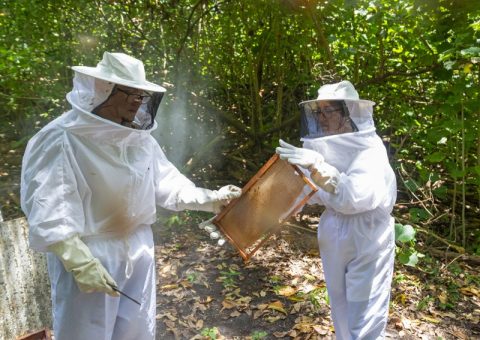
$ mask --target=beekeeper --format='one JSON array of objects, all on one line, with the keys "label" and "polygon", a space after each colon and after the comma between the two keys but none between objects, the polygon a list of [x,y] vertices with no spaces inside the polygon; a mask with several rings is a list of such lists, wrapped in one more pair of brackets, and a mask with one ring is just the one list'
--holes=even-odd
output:
[{"label": "beekeeper", "polygon": [[318,240],[337,339],[380,339],[384,337],[387,320],[394,259],[394,221],[391,214],[396,198],[396,180],[381,139],[377,135],[372,117],[374,102],[359,99],[358,93],[349,81],[320,86],[317,99],[300,103],[301,113],[301,127],[303,148],[297,148],[281,140],[276,152],[284,159],[303,168],[313,181],[320,189],[311,202],[323,204],[325,208],[318,225]]},{"label": "beekeeper", "polygon": [[[47,253],[48,267],[52,290],[54,335],[56,340],[89,339],[154,339],[156,307],[154,247],[151,226],[156,219],[156,205],[173,210],[190,209],[217,212],[230,200],[240,195],[241,189],[233,186],[222,187],[217,191],[197,187],[169,162],[151,133],[158,126],[154,119],[165,88],[145,80],[144,63],[126,54],[105,52],[97,67],[74,66],[73,90],[66,97],[73,108],[48,124],[29,141],[23,158],[21,184],[21,204],[30,224],[29,240],[32,249]],[[139,305],[119,294],[118,290],[138,301]]]}]

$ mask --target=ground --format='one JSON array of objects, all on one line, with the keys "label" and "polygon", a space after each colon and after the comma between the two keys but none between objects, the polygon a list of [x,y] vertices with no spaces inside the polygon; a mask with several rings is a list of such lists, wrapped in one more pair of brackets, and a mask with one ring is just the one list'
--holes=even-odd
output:
[{"label": "ground", "polygon": [[[318,252],[314,230],[317,217],[307,216],[308,223],[291,223],[297,227],[285,227],[246,263],[229,243],[220,247],[191,221],[182,226],[155,226],[158,282],[157,309],[157,339],[325,339],[334,338],[321,262]],[[464,263],[455,263],[455,268],[462,273],[453,278],[451,270],[446,264],[430,259],[432,266],[440,270],[431,273],[403,266],[397,266],[394,276],[387,339],[467,339],[480,338],[480,305],[478,268],[473,268]]]}]

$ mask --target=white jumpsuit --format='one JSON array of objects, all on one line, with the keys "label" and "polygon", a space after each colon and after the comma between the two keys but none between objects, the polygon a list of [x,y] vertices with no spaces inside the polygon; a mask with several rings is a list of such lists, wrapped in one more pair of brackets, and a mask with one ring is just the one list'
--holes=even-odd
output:
[{"label": "white jumpsuit", "polygon": [[194,187],[193,183],[180,173],[166,158],[157,142],[150,134],[156,125],[150,130],[136,130],[122,126],[85,111],[69,99],[74,108],[47,125],[30,140],[23,159],[21,189],[22,206],[30,225],[30,245],[34,250],[45,252],[48,246],[78,234],[117,282],[119,289],[141,302],[141,307],[122,296],[112,297],[103,293],[83,293],[79,291],[71,273],[67,273],[59,259],[50,252],[47,258],[52,291],[54,334],[56,340],[111,340],[153,340],[155,335],[155,316],[156,312],[154,248],[151,225],[156,219],[156,205],[178,211],[177,198],[181,190]]},{"label": "white jumpsuit", "polygon": [[303,139],[303,147],[317,151],[325,157],[325,161],[339,170],[340,176],[336,194],[331,194],[320,189],[310,203],[321,203],[326,208],[320,219],[318,230],[318,240],[330,301],[333,320],[337,339],[383,339],[387,321],[391,282],[393,271],[395,245],[394,240],[394,221],[391,214],[396,198],[396,180],[381,139],[376,135],[374,127],[368,130],[313,139]]}]

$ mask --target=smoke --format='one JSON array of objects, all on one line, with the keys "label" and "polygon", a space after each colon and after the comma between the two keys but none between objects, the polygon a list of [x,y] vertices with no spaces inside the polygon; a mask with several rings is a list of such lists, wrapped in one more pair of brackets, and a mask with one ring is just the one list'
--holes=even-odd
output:
[{"label": "smoke", "polygon": [[183,81],[179,81],[177,86],[170,85],[165,86],[167,90],[166,94],[157,114],[156,119],[158,127],[152,134],[166,153],[168,159],[180,169],[188,162],[193,155],[202,149],[209,140],[209,138],[206,134],[207,128],[207,122],[199,118],[205,113],[198,112],[199,108],[193,105],[190,100],[191,96],[189,93],[190,89],[184,84],[189,84],[188,78],[183,76]]}]

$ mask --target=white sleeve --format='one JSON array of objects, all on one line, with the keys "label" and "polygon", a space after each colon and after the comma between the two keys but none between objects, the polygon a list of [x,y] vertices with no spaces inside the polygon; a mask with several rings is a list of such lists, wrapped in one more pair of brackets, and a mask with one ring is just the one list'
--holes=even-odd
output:
[{"label": "white sleeve", "polygon": [[[313,194],[305,204],[306,205],[313,205],[317,204],[320,205],[324,205],[324,204],[318,192],[322,190],[320,189],[314,194]],[[307,196],[312,190],[310,186],[309,185],[305,185],[302,193],[297,200],[297,202],[298,202]],[[310,171],[299,167],[299,168],[308,179],[313,182],[311,179]]]},{"label": "white sleeve", "polygon": [[222,200],[217,190],[211,190],[195,186],[195,184],[182,174],[179,171],[166,157],[157,143],[154,159],[156,204],[164,208],[171,210],[179,211],[188,209],[212,212],[218,212],[220,203],[217,203]]},{"label": "white sleeve", "polygon": [[158,144],[159,143],[155,143],[154,156],[154,181],[155,189],[156,205],[166,209],[178,211],[183,210],[182,207],[178,206],[178,198],[181,192],[181,191],[190,190],[196,185],[185,176],[168,160]]},{"label": "white sleeve", "polygon": [[72,152],[64,136],[64,131],[51,131],[40,132],[30,140],[23,158],[21,180],[21,206],[29,222],[29,239],[31,248],[38,251],[47,251],[47,247],[52,244],[63,240],[83,231],[85,221],[82,202],[78,189],[74,169],[75,165]]},{"label": "white sleeve", "polygon": [[348,170],[340,175],[337,187],[337,194],[332,194],[320,189],[317,194],[324,203],[326,207],[343,214],[357,214],[373,210],[385,202],[389,202],[395,197],[391,197],[395,191],[391,183],[392,172],[385,151],[377,148],[366,151],[360,154],[352,163]]}]

